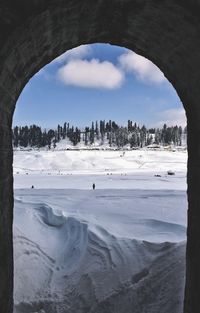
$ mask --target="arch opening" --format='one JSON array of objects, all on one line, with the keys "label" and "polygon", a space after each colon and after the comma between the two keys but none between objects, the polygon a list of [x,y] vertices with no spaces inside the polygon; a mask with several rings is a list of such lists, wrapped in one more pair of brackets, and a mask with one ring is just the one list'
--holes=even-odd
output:
[{"label": "arch opening", "polygon": [[[147,290],[148,288],[144,286],[148,285],[147,281],[148,281],[149,271],[149,263],[151,263],[152,260],[149,259],[147,256],[145,258],[148,259],[145,267],[143,263],[141,269],[138,269],[138,264],[133,262],[134,271],[136,271],[130,275],[132,280],[128,279],[127,283],[130,283],[127,289],[122,286],[122,288],[125,288],[127,296],[132,298],[131,303],[128,302],[126,310],[128,312],[130,309],[129,305],[134,305],[135,308],[137,308],[138,312],[141,312],[141,309],[146,310],[149,305],[149,300],[145,301],[142,300],[142,297],[139,296],[135,297],[132,294],[133,292],[132,288],[140,282],[141,286],[139,287],[138,292],[141,291],[141,289],[145,289],[147,294],[149,294],[149,297],[151,297],[150,292]],[[31,202],[35,201],[35,197],[39,196],[41,204],[42,201],[43,205],[40,204],[39,206],[35,204],[35,207],[32,208],[33,210],[36,210],[36,215],[39,215],[40,222],[45,223],[45,225],[50,226],[52,228],[53,225],[55,229],[57,225],[61,229],[63,225],[63,219],[65,219],[65,213],[64,216],[62,214],[59,217],[57,216],[56,222],[51,220],[54,219],[56,215],[54,206],[55,206],[55,201],[52,202],[53,199],[48,200],[48,205],[45,204],[45,196],[40,194],[38,195],[35,194],[38,192],[36,190],[30,190],[30,195],[28,191],[27,195],[24,194],[24,191],[17,193],[17,197],[20,197],[21,203],[18,205],[17,203],[16,206],[19,206],[25,201],[27,201],[27,196],[29,199],[33,196],[34,193],[34,199],[32,198]],[[135,234],[141,231],[139,230],[142,225],[144,219],[144,216],[138,216],[132,217],[132,227],[136,227],[137,230],[136,233],[134,233],[134,236],[136,236],[137,239],[133,240],[133,247],[131,247],[131,244],[128,242],[126,243],[129,246],[130,249],[135,250],[135,252],[138,255],[138,258],[140,258],[140,251],[137,250],[144,250],[143,252],[144,254],[149,253],[153,255],[156,250],[165,251],[166,250],[168,257],[167,257],[167,262],[169,266],[169,263],[172,256],[171,253],[174,248],[174,244],[169,244],[161,243],[158,245],[154,243],[147,243],[149,239],[147,233],[144,232],[143,237],[139,238],[138,235]],[[85,280],[84,277],[80,280],[80,284],[82,284],[84,287],[87,283],[87,291],[89,295],[82,295],[83,298],[86,299],[88,302],[86,305],[88,305],[88,308],[91,305],[91,302],[93,303],[92,307],[95,307],[95,312],[101,310],[101,306],[108,305],[109,308],[112,305],[116,306],[116,303],[121,302],[121,306],[117,305],[118,307],[115,307],[115,311],[118,310],[118,312],[123,312],[125,303],[127,302],[120,293],[116,293],[110,297],[107,297],[107,299],[104,304],[104,301],[102,301],[101,305],[95,306],[95,297],[91,296],[91,286],[92,286],[92,282],[90,280],[92,276],[90,272],[89,274],[87,272],[88,280]],[[113,183],[111,183],[111,180],[121,179],[121,183],[118,184],[121,186],[121,188],[126,188],[123,186],[123,183],[125,180],[132,179],[130,186],[131,190],[133,187],[132,185],[134,183],[134,179],[139,180],[140,179],[142,180],[141,185],[144,184],[145,180],[151,180],[151,178],[146,176],[146,177],[140,178],[135,172],[134,176],[136,175],[138,177],[134,178],[129,175],[130,173],[127,174],[126,171],[122,173],[120,171],[122,171],[122,167],[125,165],[121,165],[119,173],[116,172],[116,169],[111,170],[107,169],[107,172],[105,178],[109,180],[109,188],[113,188]],[[103,237],[102,232],[104,230],[104,227],[101,226],[96,235],[94,229],[90,229],[91,225],[88,225],[88,233],[86,237],[88,236],[89,240],[92,239],[93,242],[93,250],[95,245],[99,245],[99,240],[101,242],[101,246],[103,242],[103,245],[106,247],[110,245],[108,243],[111,239],[108,238],[113,230],[111,228],[107,234],[106,238]],[[174,310],[177,310],[177,312],[180,312],[182,307],[182,300],[184,299],[181,296],[180,299],[178,299],[177,293],[183,295],[183,287],[184,287],[183,278],[184,275],[183,270],[184,266],[180,266],[182,263],[179,263],[179,271],[176,271],[176,275],[178,272],[177,279],[176,279],[177,285],[172,288],[177,288],[176,299],[175,302],[178,302],[177,308],[176,305],[174,306]],[[135,198],[141,198],[141,199],[155,197],[157,196],[157,192],[142,192],[139,194],[133,190],[128,195],[126,194],[123,195],[123,192],[122,193],[121,198],[125,199],[127,197],[129,198],[129,202],[126,201],[126,204],[124,203],[123,207],[127,206],[128,210],[131,210],[131,202],[134,202]],[[97,199],[95,195],[95,199],[92,199],[92,201],[104,198],[107,199],[107,202],[104,203],[97,203],[97,206],[99,205],[109,206],[110,205],[109,199],[113,201],[114,207],[110,210],[113,211],[113,215],[115,210],[115,205],[122,206],[122,203],[119,200],[118,203],[116,202],[116,198],[120,198],[119,191],[116,191],[117,195],[115,193],[111,195],[110,190],[106,196],[107,191],[100,193],[97,195]],[[117,279],[116,276],[118,277],[116,272],[119,271],[119,276],[123,266],[119,264],[120,262],[116,261],[116,255],[113,255],[114,252],[112,251],[112,248],[109,248],[110,250],[110,258],[114,265],[112,265],[113,267],[111,270],[113,272],[113,276],[115,272],[115,278],[113,278],[113,283]],[[128,264],[124,265],[124,267],[129,268],[129,275],[131,271],[131,268],[129,268],[130,264],[128,265],[129,262],[132,262],[129,260],[128,263],[125,256],[127,254],[127,251],[124,250],[124,245],[120,243],[112,243],[113,246],[117,245],[115,248],[119,254],[117,258],[118,260],[121,260],[119,256],[120,255],[120,250],[123,250],[124,262]],[[73,213],[73,218],[75,217],[75,219],[69,220],[66,221],[66,229],[72,227],[75,227],[76,230],[80,230],[80,228],[83,230],[81,232],[85,230],[81,228],[84,226],[80,222],[78,218],[78,226],[76,221],[75,212]],[[156,216],[156,220],[147,218],[145,223],[148,224],[147,228],[149,227],[149,230],[151,232],[154,229],[158,230],[159,227],[162,228],[163,226],[159,226],[158,215]],[[27,188],[27,181],[30,186],[30,177],[32,182],[37,190],[38,188],[43,188],[41,187],[39,180],[42,181],[43,178],[41,176],[40,179],[33,183],[33,176],[29,175],[24,177],[28,179],[23,187],[21,184],[21,188]],[[52,304],[50,303],[51,301],[48,297],[46,297],[46,302],[44,301],[42,305],[44,305],[41,307],[49,312],[51,312],[52,309]],[[59,197],[63,199],[65,198],[65,206],[67,205],[69,210],[72,215],[72,212],[70,210],[70,203],[69,204],[67,198],[70,196],[71,199],[75,196],[73,194],[68,194],[67,198],[65,194],[59,194]],[[177,250],[177,253],[174,251],[173,259],[178,258],[178,262],[180,262],[180,254],[184,253],[184,245],[180,245],[180,249]],[[32,305],[29,306],[27,302],[26,305],[27,310],[35,310],[40,308],[39,305],[32,300]],[[61,169],[58,170],[56,175],[69,175],[71,169],[68,169],[66,172],[61,165]],[[116,156],[113,158],[126,159],[126,158],[121,151],[111,151],[112,154],[114,152]],[[143,203],[138,203],[139,207],[146,206],[148,208],[152,207],[152,204],[154,201],[150,201],[152,203],[148,205],[149,199],[146,202],[143,200]],[[161,196],[163,200],[162,206],[165,206],[164,203],[171,200],[168,198],[167,194],[163,194]],[[21,312],[20,310],[23,310],[23,303],[19,303],[16,305],[16,312]],[[86,264],[91,263],[90,266],[93,272],[95,272],[95,269],[92,263],[92,255],[91,260],[84,261]],[[59,151],[59,143],[57,149],[56,148],[53,154],[55,153],[63,153],[62,148],[63,147],[63,142]],[[169,281],[163,281],[163,285],[167,286],[170,280],[172,278],[173,274],[168,275]],[[26,216],[26,228],[28,227],[29,230],[31,228],[30,225],[28,215]],[[176,232],[180,234],[185,231],[180,227],[182,229],[176,230],[176,229],[172,230],[171,234]],[[68,306],[70,301],[78,305],[78,301],[73,299],[74,298],[69,296],[70,300],[68,299]],[[136,162],[144,163],[139,161],[139,157],[143,157],[144,159],[145,155],[142,156],[143,152],[139,151],[140,156],[139,155],[136,158]],[[139,242],[137,242],[137,239],[145,241],[144,247],[141,249]],[[37,160],[39,157],[39,161],[41,163],[42,160],[42,153],[39,152],[35,153],[37,154]],[[64,301],[59,298],[60,296],[57,297],[60,299],[59,301],[55,301],[54,308],[58,309],[59,306],[59,301]],[[101,255],[101,253],[104,255],[105,253],[107,257],[107,253],[105,251],[101,251],[102,249],[97,249],[97,254]],[[49,178],[54,175],[47,166],[46,175],[51,175]],[[60,263],[56,261],[56,263],[58,268],[57,274],[60,274],[60,271],[62,266],[58,265]],[[155,265],[152,265],[153,266],[152,272],[156,272],[155,268],[157,263],[159,263],[159,260],[156,260]],[[178,211],[182,205],[181,201],[176,201],[176,205],[179,207]],[[84,187],[87,183],[88,180],[91,180],[90,178],[87,177],[87,175],[84,180]],[[95,282],[96,288],[98,289],[98,281],[102,283],[101,278],[98,278],[98,280]],[[28,168],[24,169],[24,174],[32,174],[29,172]],[[98,178],[95,177],[96,184],[99,190],[99,183]],[[83,198],[84,195],[81,194],[81,196],[78,198],[78,201],[80,206],[80,201],[84,200],[79,200]],[[153,233],[150,241],[154,241],[156,236]],[[149,278],[155,281],[159,278],[153,277],[155,274],[151,275],[152,277]],[[42,287],[43,282],[41,277],[38,280]],[[101,158],[97,159],[96,163],[99,163],[104,161],[101,160]],[[104,270],[104,274],[107,278],[110,275],[109,270],[106,275]],[[154,212],[159,209],[155,203],[154,204],[156,208],[153,209]],[[157,292],[155,293],[155,299],[156,297],[159,297],[159,293],[157,289]],[[18,254],[18,260],[23,268],[22,262],[20,261],[19,254]],[[73,181],[74,177],[69,176],[70,182]],[[69,281],[72,274],[69,273],[67,274]],[[162,263],[163,270],[166,264],[166,261]],[[166,179],[166,173],[162,173],[163,178]],[[87,214],[83,216],[86,224]],[[16,175],[16,171],[19,171],[19,168],[17,170],[16,167],[14,167],[14,171]],[[66,210],[63,208],[63,204],[60,203],[59,207],[62,207],[62,210]],[[93,176],[89,186],[89,188],[92,186]],[[15,240],[18,241],[18,237],[22,238],[20,236],[16,235]],[[59,155],[57,154],[55,158],[59,161]],[[166,221],[164,223],[166,227],[170,227],[170,222],[168,226],[167,223],[165,224]],[[45,183],[45,188],[49,187],[47,182]],[[165,297],[162,298],[161,302],[166,301]],[[27,167],[25,166],[26,161],[20,164],[23,164],[23,167]],[[78,183],[75,181],[75,188],[77,188]],[[135,218],[139,220],[136,224],[134,221]],[[125,153],[130,155],[131,151],[127,151]],[[61,67],[66,66],[65,61],[64,64],[60,65]],[[130,57],[129,53],[128,55],[126,50],[126,57]],[[82,210],[89,210],[82,206]],[[96,278],[95,277],[92,278],[93,284]],[[110,145],[108,141],[107,148],[110,148]],[[32,286],[31,289],[35,290],[35,286]],[[42,170],[42,176],[44,174],[45,170]],[[45,250],[46,254],[49,255],[50,252],[48,252]],[[83,292],[83,289],[79,290],[79,293]],[[143,215],[148,214],[147,212],[143,212]],[[22,288],[17,288],[17,290],[21,291]],[[59,294],[62,294],[62,290],[60,289]],[[174,152],[172,152],[172,158],[174,157]],[[129,158],[132,156],[127,156],[127,162]],[[86,160],[83,160],[87,162],[87,156],[85,155]],[[77,202],[77,199],[73,199],[73,201]],[[31,240],[32,243],[34,241],[34,237]],[[172,187],[171,187],[172,180],[170,184],[170,190]],[[80,71],[80,62],[78,62]],[[154,179],[160,179],[158,176]],[[138,185],[136,184],[135,188],[138,188]],[[162,238],[165,241],[167,241],[167,237],[165,239]],[[36,250],[36,246],[33,247],[34,250]],[[34,276],[36,276],[36,271],[34,272]],[[169,212],[166,211],[165,213],[167,215]],[[103,218],[100,216],[96,219]],[[152,161],[156,164],[156,161],[155,160]],[[122,212],[118,212],[121,216]],[[154,287],[156,291],[156,288],[158,289],[155,285]],[[104,183],[108,184],[108,182],[105,181]],[[119,234],[114,236],[119,237]],[[58,249],[63,251],[63,248]],[[16,269],[19,266],[16,264]],[[31,164],[29,160],[29,167]],[[109,167],[107,165],[104,165],[105,167]],[[153,170],[153,173],[155,174],[155,170]],[[65,189],[67,186],[63,185]],[[172,227],[176,225],[171,224]],[[38,226],[36,225],[36,229],[38,229]],[[143,281],[144,278],[144,282],[140,282],[140,280]],[[27,288],[24,288],[25,290],[29,290]],[[107,293],[106,289],[103,291]],[[113,147],[117,147],[113,144]],[[109,156],[110,160],[112,156]],[[34,168],[30,169],[34,171]],[[91,249],[91,247],[88,248],[88,250]],[[68,267],[70,268],[70,265],[68,264]],[[62,269],[62,272],[64,272],[64,269]],[[112,278],[109,278],[109,280],[112,280]],[[40,306],[42,301],[40,300]],[[69,183],[67,180],[66,184]],[[168,232],[167,228],[165,231]],[[114,270],[115,266],[117,269]],[[63,303],[60,304],[62,307]],[[99,232],[100,232],[100,237],[99,237]],[[73,239],[72,244],[74,244]],[[110,265],[109,260],[107,260]],[[81,152],[82,155],[84,152]],[[23,170],[20,168],[20,171]],[[181,198],[181,195],[178,196]],[[60,222],[57,219],[60,219]],[[68,233],[69,237],[71,236]],[[29,261],[27,262],[30,265]],[[182,287],[179,290],[179,287]],[[141,305],[141,302],[144,303]],[[77,310],[77,307],[74,310]],[[162,82],[162,78],[160,78]],[[83,101],[82,96],[81,99]],[[155,176],[151,174],[151,176]],[[41,254],[41,250],[39,254]],[[74,263],[76,263],[74,259]],[[105,281],[104,283],[106,287]],[[70,310],[72,310],[72,306]],[[50,185],[51,188],[53,187]],[[121,234],[122,237],[124,236]],[[161,280],[163,279],[160,277]],[[163,305],[160,303],[161,306]],[[63,59],[63,57],[60,58]],[[73,58],[71,58],[71,61]],[[149,79],[147,74],[147,77]],[[74,92],[77,93],[77,91]],[[146,153],[149,154],[149,152]],[[50,196],[47,196],[51,198]],[[122,209],[119,209],[119,211]],[[177,218],[174,216],[174,218]],[[109,227],[109,225],[106,226]],[[124,235],[126,237],[127,235]],[[52,266],[49,264],[49,266]],[[86,275],[86,273],[83,276]],[[59,280],[58,277],[57,280]],[[20,286],[17,284],[17,286]],[[18,292],[18,294],[21,292]],[[158,251],[155,253],[156,254]]]}]

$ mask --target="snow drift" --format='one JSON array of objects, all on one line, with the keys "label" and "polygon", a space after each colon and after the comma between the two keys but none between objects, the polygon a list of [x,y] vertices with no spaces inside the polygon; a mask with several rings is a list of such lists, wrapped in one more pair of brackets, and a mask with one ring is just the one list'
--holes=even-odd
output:
[{"label": "snow drift", "polygon": [[[110,203],[108,199],[117,195],[121,204],[122,194],[117,191],[99,191],[92,196],[97,200],[96,207],[111,205],[107,217],[107,223],[111,223],[108,216],[115,210],[117,215],[112,215],[112,225],[108,228],[103,217],[104,208],[98,210],[98,214],[87,201],[90,193],[84,191],[60,191],[55,201],[57,206],[52,203],[52,191],[41,192],[36,190],[28,191],[16,191],[14,230],[15,276],[15,313],[105,313],[147,313],[181,313],[183,296],[185,263],[184,262],[186,229],[184,224],[174,223],[175,218],[161,219],[162,212],[154,208],[150,214],[141,209],[142,213],[132,209],[131,214],[124,211],[124,219],[119,217],[123,215],[122,207],[117,208],[116,201]],[[74,197],[80,192],[78,202],[84,197],[85,201],[81,201],[80,211],[77,211],[78,206],[73,203]],[[146,193],[140,191],[140,193],[134,192],[144,201]],[[124,226],[125,230],[117,230],[111,226],[116,222],[118,229]],[[124,191],[123,195],[126,200],[130,198],[130,193]],[[158,238],[157,242],[150,242],[152,238]],[[130,233],[129,219],[133,228]],[[163,241],[163,238],[174,239],[170,241]],[[119,235],[126,232],[130,234],[125,236]],[[166,200],[169,195],[168,191],[165,196]],[[85,212],[82,208],[85,203]],[[133,236],[134,232],[137,236]]]}]

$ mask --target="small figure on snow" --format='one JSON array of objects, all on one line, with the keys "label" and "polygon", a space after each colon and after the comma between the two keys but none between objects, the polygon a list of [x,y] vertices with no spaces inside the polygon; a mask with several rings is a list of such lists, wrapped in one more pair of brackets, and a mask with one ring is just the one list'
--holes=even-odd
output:
[{"label": "small figure on snow", "polygon": [[92,186],[93,190],[95,189],[95,184],[94,182]]},{"label": "small figure on snow", "polygon": [[33,186],[32,184],[31,189],[34,189],[34,185]]}]

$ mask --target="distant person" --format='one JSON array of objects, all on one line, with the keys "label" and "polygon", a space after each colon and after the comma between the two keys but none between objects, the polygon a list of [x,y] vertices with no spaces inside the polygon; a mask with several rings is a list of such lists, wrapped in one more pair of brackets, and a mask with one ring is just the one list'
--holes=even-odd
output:
[{"label": "distant person", "polygon": [[34,185],[33,186],[32,184],[31,189],[34,189]]},{"label": "distant person", "polygon": [[95,184],[94,182],[92,186],[93,190],[95,189]]}]

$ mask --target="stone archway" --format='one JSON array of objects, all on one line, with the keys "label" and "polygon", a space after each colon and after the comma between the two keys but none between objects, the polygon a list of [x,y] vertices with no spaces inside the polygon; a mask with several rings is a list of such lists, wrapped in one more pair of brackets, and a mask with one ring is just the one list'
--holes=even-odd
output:
[{"label": "stone archway", "polygon": [[1,1],[0,8],[0,97],[0,269],[0,293],[1,313],[12,313],[13,271],[12,239],[13,197],[12,154],[12,142],[11,131],[12,117],[17,99],[26,83],[38,70],[65,51],[79,45],[98,42],[108,43],[126,47],[146,57],[155,63],[164,73],[168,80],[172,83],[184,105],[188,121],[188,198],[189,202],[188,221],[187,265],[185,301],[184,313],[198,313],[200,309],[199,295],[200,286],[200,196],[198,184],[200,180],[200,96],[199,87],[200,65],[200,4],[199,0],[184,1],[174,0],[163,1],[157,0],[84,0],[72,0],[68,1],[60,0],[34,0],[30,1],[20,0],[12,1]]}]

